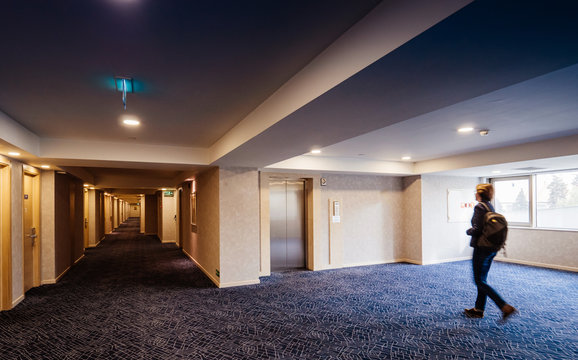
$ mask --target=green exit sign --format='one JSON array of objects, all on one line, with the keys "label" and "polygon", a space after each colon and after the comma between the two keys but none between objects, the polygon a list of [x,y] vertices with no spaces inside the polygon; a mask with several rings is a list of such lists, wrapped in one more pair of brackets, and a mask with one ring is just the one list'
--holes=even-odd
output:
[{"label": "green exit sign", "polygon": [[173,197],[174,195],[174,191],[165,191],[164,193],[164,197]]}]

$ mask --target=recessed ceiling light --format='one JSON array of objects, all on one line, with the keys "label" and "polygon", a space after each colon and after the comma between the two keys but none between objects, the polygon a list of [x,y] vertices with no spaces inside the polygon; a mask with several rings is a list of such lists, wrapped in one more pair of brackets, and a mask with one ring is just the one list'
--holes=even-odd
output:
[{"label": "recessed ceiling light", "polygon": [[458,132],[463,133],[471,132],[475,129],[472,127],[462,127],[457,130]]},{"label": "recessed ceiling light", "polygon": [[319,149],[318,149],[311,150],[311,153],[314,154],[320,154],[321,152],[321,150]]},{"label": "recessed ceiling light", "polygon": [[140,125],[140,121],[136,119],[132,118],[127,118],[123,120],[123,124],[127,125],[128,126],[136,126]]},{"label": "recessed ceiling light", "polygon": [[41,165],[41,168],[45,169],[49,169],[51,167],[48,165]]},{"label": "recessed ceiling light", "polygon": [[411,157],[409,156],[404,156],[400,159],[405,160],[411,160]]},{"label": "recessed ceiling light", "polygon": [[13,156],[19,156],[22,155],[18,152],[9,152],[8,155]]}]

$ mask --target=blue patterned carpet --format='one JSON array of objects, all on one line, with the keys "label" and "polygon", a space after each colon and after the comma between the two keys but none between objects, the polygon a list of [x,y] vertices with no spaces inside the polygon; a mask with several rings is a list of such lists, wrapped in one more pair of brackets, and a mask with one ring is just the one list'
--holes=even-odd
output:
[{"label": "blue patterned carpet", "polygon": [[0,359],[441,359],[578,359],[578,274],[500,263],[494,263],[489,279],[508,301],[520,309],[521,314],[505,324],[499,324],[500,313],[493,303],[488,304],[485,319],[467,319],[462,314],[463,308],[472,306],[475,295],[469,262],[424,266],[395,264],[316,272],[301,271],[275,274],[262,280],[260,285],[218,290],[174,245],[161,245],[157,240],[136,234],[138,223],[130,220],[119,232],[108,236],[99,247],[87,251],[86,257],[57,284],[39,287],[28,292],[24,301],[14,309],[0,314]]}]

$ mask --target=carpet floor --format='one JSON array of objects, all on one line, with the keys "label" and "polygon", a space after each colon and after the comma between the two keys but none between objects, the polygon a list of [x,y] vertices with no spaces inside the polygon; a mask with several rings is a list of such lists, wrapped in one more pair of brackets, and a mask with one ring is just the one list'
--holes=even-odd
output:
[{"label": "carpet floor", "polygon": [[490,271],[489,282],[522,313],[504,324],[500,323],[500,312],[490,301],[484,319],[467,319],[462,314],[463,308],[472,306],[476,294],[468,261],[426,266],[393,264],[314,272],[304,271],[276,273],[260,280],[262,284],[235,288],[219,289],[174,245],[161,244],[157,239],[138,234],[138,220],[130,219],[116,232],[108,235],[98,247],[86,250],[86,256],[55,285],[46,285],[29,290],[24,301],[12,310],[0,313],[0,359],[578,359],[578,274],[496,262]]}]

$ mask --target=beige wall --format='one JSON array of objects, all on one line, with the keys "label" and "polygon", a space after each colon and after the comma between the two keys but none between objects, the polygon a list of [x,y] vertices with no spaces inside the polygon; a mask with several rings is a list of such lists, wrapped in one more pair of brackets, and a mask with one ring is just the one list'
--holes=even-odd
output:
[{"label": "beige wall", "polygon": [[220,269],[220,232],[219,228],[220,224],[219,199],[219,168],[211,168],[197,176],[197,223],[196,232],[191,234],[191,256],[201,268],[216,284],[220,284],[220,278],[216,275],[216,271]]},{"label": "beige wall", "polygon": [[422,191],[422,205],[421,209],[422,217],[422,263],[426,264],[467,259],[471,257],[472,249],[469,245],[470,239],[465,233],[470,226],[470,220],[462,222],[448,222],[448,190],[462,189],[471,190],[472,201],[474,201],[475,186],[479,183],[478,178],[466,177],[451,177],[445,176],[423,175],[421,179]]},{"label": "beige wall", "polygon": [[[392,262],[397,260],[402,254],[401,244],[403,232],[402,220],[399,215],[403,206],[402,178],[397,177],[331,174],[308,174],[263,172],[261,176],[260,188],[261,206],[261,275],[265,276],[269,274],[269,226],[268,183],[270,178],[299,179],[308,179],[307,219],[308,233],[308,269],[316,270]],[[330,209],[332,201],[340,201],[341,217],[339,223],[332,223],[330,217]],[[321,177],[326,179],[326,186],[320,186]]]},{"label": "beige wall", "polygon": [[12,256],[12,299],[13,303],[19,302],[23,297],[23,289],[24,285],[23,280],[23,196],[23,164],[16,161],[12,161],[11,166],[11,200],[12,204],[11,209],[11,218]]},{"label": "beige wall", "polygon": [[55,202],[55,177],[56,175],[54,171],[42,171],[41,174],[41,258],[41,284],[47,284],[54,283],[56,278],[55,251],[55,211],[56,207]]},{"label": "beige wall", "polygon": [[[321,226],[330,223],[330,200],[339,200],[341,209],[341,229],[339,229],[343,247],[342,260],[342,266],[353,266],[391,262],[399,258],[402,229],[402,220],[398,215],[402,205],[402,179],[397,177],[377,176],[324,174],[328,185],[321,187],[321,216],[317,223]],[[321,237],[322,247],[321,252],[326,254],[322,258],[321,267],[329,267],[327,246],[329,238]],[[323,229],[322,234],[328,233]]]},{"label": "beige wall", "polygon": [[534,229],[509,228],[506,246],[506,252],[500,252],[496,258],[498,260],[507,261],[524,264],[542,266],[567,270],[578,271],[578,232],[573,231],[540,230]]},{"label": "beige wall", "polygon": [[223,287],[259,283],[259,172],[255,169],[221,168],[219,172],[219,202],[220,236],[220,286]]},{"label": "beige wall", "polygon": [[400,215],[402,218],[402,233],[401,260],[418,264],[422,264],[422,211],[421,207],[422,195],[421,176],[412,176],[402,178],[403,196],[402,208]]},{"label": "beige wall", "polygon": [[136,217],[136,218],[140,217],[141,211],[141,206],[136,204],[129,204],[129,217]]}]

